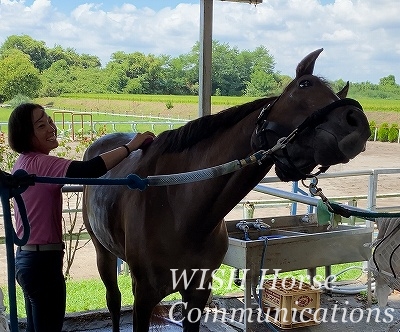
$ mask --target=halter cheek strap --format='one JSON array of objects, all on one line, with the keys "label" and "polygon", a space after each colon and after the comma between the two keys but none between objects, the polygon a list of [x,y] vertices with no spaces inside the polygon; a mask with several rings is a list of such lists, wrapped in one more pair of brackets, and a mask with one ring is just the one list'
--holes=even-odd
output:
[{"label": "halter cheek strap", "polygon": [[290,130],[286,127],[279,124],[279,123],[263,120],[261,125],[257,129],[255,133],[255,138],[256,142],[253,142],[253,148],[256,150],[262,147],[270,147],[275,145],[277,141],[280,137],[286,137],[290,134]]}]

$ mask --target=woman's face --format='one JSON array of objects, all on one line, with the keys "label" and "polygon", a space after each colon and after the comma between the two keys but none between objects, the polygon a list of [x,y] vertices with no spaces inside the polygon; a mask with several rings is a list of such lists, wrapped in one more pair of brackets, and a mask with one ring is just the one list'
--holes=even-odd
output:
[{"label": "woman's face", "polygon": [[57,136],[56,138],[57,132],[56,127],[51,118],[45,112],[45,111],[39,108],[34,108],[32,115],[32,120],[33,124],[34,134],[32,142],[33,147],[33,151],[42,153],[47,154],[53,149],[59,146],[58,145]]}]

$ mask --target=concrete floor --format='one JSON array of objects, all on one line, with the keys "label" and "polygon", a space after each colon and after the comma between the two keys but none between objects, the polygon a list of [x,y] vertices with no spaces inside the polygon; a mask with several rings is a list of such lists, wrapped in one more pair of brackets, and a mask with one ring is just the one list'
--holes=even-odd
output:
[{"label": "concrete floor", "polygon": [[[260,332],[263,331],[290,331],[288,330],[307,332],[383,332],[400,332],[400,292],[395,292],[389,298],[388,305],[384,308],[379,308],[375,303],[371,308],[367,308],[367,304],[363,298],[357,295],[325,294],[321,294],[321,300],[320,307],[325,309],[326,314],[324,317],[324,321],[317,325],[287,329],[280,329],[274,325],[256,322],[257,317],[254,313],[252,317],[254,322],[248,325],[248,331]],[[90,313],[85,317],[79,315],[67,317],[64,331],[85,332],[83,331],[100,332],[107,332],[111,331],[111,324],[106,311],[99,313]],[[222,297],[214,298],[211,307],[220,312],[226,309],[239,308],[243,308],[243,296]],[[219,320],[206,322],[203,315],[200,332],[235,332],[243,330],[230,324],[224,324]],[[132,332],[132,326],[131,311],[127,309],[122,313],[121,326],[121,332]],[[177,324],[170,323],[162,327],[155,327],[151,330],[170,332],[181,331],[181,327]],[[372,313],[369,318],[368,313]]]},{"label": "concrete floor", "polygon": [[[324,308],[325,315],[323,320],[320,324],[316,325],[301,327],[297,327],[290,329],[280,329],[272,324],[258,323],[256,313],[250,318],[254,321],[248,325],[248,332],[252,331],[256,332],[267,331],[275,332],[280,331],[325,332],[400,332],[400,293],[395,291],[389,298],[388,305],[384,308],[380,308],[375,304],[368,308],[364,299],[357,295],[325,294],[321,295],[320,309]],[[82,314],[67,315],[64,325],[63,332],[111,332],[111,323],[107,310],[102,311],[90,312]],[[243,308],[243,297],[239,295],[227,297],[214,297],[210,310],[214,310],[210,317],[214,317],[215,310],[220,313],[235,308]],[[229,318],[226,324],[219,320],[213,322],[211,318],[207,323],[203,317],[201,324],[200,332],[233,332],[242,331],[237,321],[233,326]],[[121,332],[132,332],[132,320],[131,311],[128,307],[123,309],[121,317]],[[167,321],[166,325],[152,327],[151,331],[177,332],[182,330],[179,324],[169,323]],[[25,332],[23,321],[20,323],[21,327],[19,332]],[[368,313],[372,313],[369,318]],[[218,315],[220,319],[223,317]]]}]

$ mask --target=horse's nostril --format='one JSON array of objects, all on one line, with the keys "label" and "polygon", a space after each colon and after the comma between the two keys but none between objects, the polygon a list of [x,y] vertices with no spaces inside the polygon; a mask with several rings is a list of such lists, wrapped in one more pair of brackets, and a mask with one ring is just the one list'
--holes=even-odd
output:
[{"label": "horse's nostril", "polygon": [[358,122],[357,121],[356,116],[353,110],[350,110],[346,115],[346,119],[348,124],[351,126],[357,126]]}]

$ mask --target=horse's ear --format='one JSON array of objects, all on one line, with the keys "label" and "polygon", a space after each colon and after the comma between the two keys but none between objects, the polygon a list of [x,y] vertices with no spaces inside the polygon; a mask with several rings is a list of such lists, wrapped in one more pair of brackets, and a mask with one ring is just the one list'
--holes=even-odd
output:
[{"label": "horse's ear", "polygon": [[314,69],[315,62],[319,55],[323,50],[323,48],[316,50],[305,57],[298,65],[296,69],[296,78],[298,78],[304,75],[312,74]]},{"label": "horse's ear", "polygon": [[346,84],[337,94],[337,96],[341,99],[347,98],[346,97],[348,93],[349,87],[349,82],[348,80]]}]

